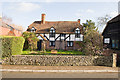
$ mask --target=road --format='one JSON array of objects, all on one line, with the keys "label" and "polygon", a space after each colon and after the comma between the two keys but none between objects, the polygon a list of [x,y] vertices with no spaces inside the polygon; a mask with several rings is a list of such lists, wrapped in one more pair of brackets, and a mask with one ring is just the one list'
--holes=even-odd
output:
[{"label": "road", "polygon": [[46,72],[48,73],[44,72],[40,73],[41,72],[36,73],[38,72],[35,73],[31,72],[2,72],[2,78],[118,78],[118,73],[83,73],[73,72],[69,73],[65,72],[66,73],[58,72],[60,73],[50,72]]}]

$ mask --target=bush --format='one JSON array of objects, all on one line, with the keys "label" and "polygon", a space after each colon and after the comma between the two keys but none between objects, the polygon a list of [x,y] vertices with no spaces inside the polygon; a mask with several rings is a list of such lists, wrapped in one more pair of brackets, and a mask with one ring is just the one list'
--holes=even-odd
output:
[{"label": "bush", "polygon": [[0,41],[1,47],[0,45],[2,55],[1,53],[2,58],[3,57],[8,57],[12,55],[15,55],[22,54],[22,51],[24,42],[24,38],[23,37],[19,37],[7,36],[2,36],[0,37]]},{"label": "bush", "polygon": [[39,39],[37,38],[35,33],[29,32],[23,32],[22,36],[24,37],[25,41],[24,46],[24,50],[29,49],[27,50],[34,51],[32,50],[37,50],[37,41],[39,41]]},{"label": "bush", "polygon": [[95,25],[95,24],[96,23],[91,20],[87,20],[85,24],[84,22],[83,25],[85,29],[84,30],[84,35],[83,33],[84,37],[84,40],[83,45],[84,43],[83,47],[83,51],[85,54],[86,55],[94,55],[92,56],[97,55],[102,55],[103,49],[103,38],[101,34],[99,33],[98,29]]}]

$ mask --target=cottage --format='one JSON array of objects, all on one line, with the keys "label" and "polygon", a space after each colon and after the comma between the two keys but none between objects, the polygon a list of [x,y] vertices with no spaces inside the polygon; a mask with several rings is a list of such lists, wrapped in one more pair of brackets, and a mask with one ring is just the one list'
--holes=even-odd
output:
[{"label": "cottage", "polygon": [[103,41],[104,39],[103,43],[104,41],[104,46],[106,46],[108,48],[114,49],[118,49],[119,51],[120,47],[120,13],[119,15],[115,17],[109,21],[108,22],[102,34],[103,36]]},{"label": "cottage", "polygon": [[[79,21],[45,21],[45,14],[42,14],[42,16],[41,21],[35,21],[30,25],[28,27],[27,31],[32,32],[34,32],[39,39],[38,44],[38,50],[44,49],[42,48],[45,46],[45,49],[51,49],[66,50],[76,50],[80,48],[78,43],[77,42],[77,41],[82,42],[83,40],[82,29],[82,25],[80,23],[80,19],[77,20]],[[44,46],[43,45],[44,42]]]}]

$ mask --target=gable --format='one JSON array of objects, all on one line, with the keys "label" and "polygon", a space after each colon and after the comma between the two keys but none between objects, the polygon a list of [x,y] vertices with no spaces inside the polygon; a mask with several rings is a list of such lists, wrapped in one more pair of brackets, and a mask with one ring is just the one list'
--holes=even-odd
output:
[{"label": "gable", "polygon": [[119,15],[115,17],[109,21],[108,22],[102,34],[103,36],[109,34],[120,32],[120,15]]}]

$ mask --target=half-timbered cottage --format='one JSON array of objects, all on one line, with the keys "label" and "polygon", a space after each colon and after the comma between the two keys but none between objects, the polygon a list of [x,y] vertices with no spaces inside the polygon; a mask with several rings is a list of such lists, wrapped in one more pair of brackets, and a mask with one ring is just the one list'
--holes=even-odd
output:
[{"label": "half-timbered cottage", "polygon": [[49,50],[50,49],[66,50],[76,50],[80,49],[80,45],[79,47],[80,44],[77,43],[77,41],[82,42],[83,40],[82,29],[82,25],[80,25],[80,19],[79,19],[76,21],[45,21],[45,14],[42,14],[42,16],[41,21],[37,21],[33,22],[30,26],[29,24],[27,31],[32,32],[34,32],[39,39],[38,44],[38,50],[44,49],[43,48],[43,42],[45,46],[45,49]]},{"label": "half-timbered cottage", "polygon": [[105,44],[107,48],[116,49],[120,49],[120,13],[119,15],[115,17],[109,21],[108,21],[107,25],[104,30],[102,34],[103,36],[103,38],[104,42],[103,40],[104,44],[104,46]]}]

